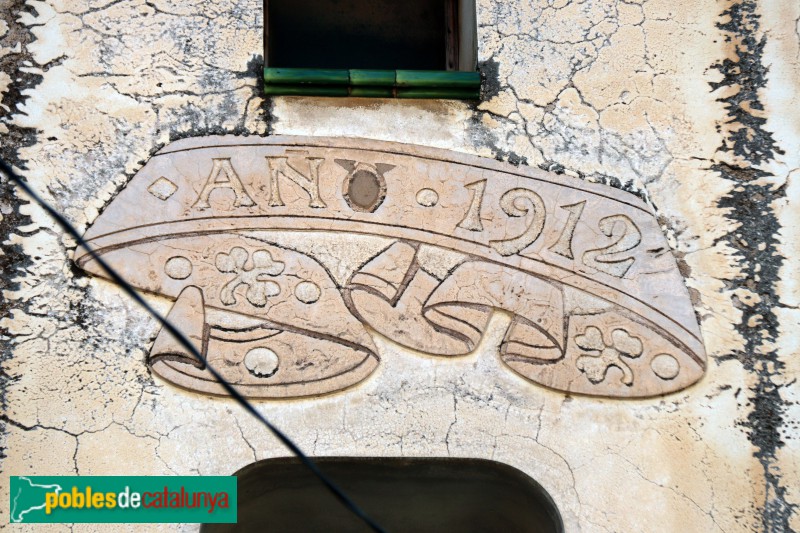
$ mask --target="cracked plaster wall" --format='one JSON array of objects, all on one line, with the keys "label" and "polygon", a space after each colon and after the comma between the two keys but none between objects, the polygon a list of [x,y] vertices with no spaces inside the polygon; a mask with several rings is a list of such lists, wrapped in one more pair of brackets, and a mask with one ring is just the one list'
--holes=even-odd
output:
[{"label": "cracked plaster wall", "polygon": [[[797,377],[800,364],[800,288],[798,201],[800,189],[800,5],[789,0],[698,2],[686,0],[478,1],[479,61],[485,79],[483,102],[261,98],[259,90],[263,14],[259,0],[148,0],[74,1],[0,0],[0,153],[81,229],[85,229],[150,155],[173,139],[219,133],[357,136],[441,147],[564,172],[642,194],[652,202],[689,285],[710,358],[707,376],[692,388],[657,400],[617,401],[565,396],[533,385],[503,369],[495,353],[508,319],[496,314],[484,343],[470,356],[448,361],[418,356],[378,338],[382,365],[365,384],[321,399],[261,402],[258,408],[314,455],[443,455],[493,458],[526,471],[552,493],[569,531],[787,531],[800,529]],[[7,522],[8,474],[228,474],[256,459],[287,455],[280,445],[230,401],[191,395],[151,377],[143,360],[158,328],[113,285],[78,271],[69,260],[73,245],[39,209],[22,200],[3,181],[0,195],[3,270],[0,327],[3,442],[0,523]],[[74,526],[76,530],[121,530],[116,526]],[[170,302],[153,300],[164,312]],[[36,530],[66,531],[67,525]]]}]

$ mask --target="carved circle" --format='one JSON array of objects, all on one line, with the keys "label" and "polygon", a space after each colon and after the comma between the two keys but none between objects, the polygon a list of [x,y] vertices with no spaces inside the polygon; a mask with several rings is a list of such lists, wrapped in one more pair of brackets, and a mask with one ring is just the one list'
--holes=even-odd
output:
[{"label": "carved circle", "polygon": [[321,291],[318,285],[309,281],[303,281],[296,286],[295,293],[296,298],[301,302],[308,304],[318,301],[321,295]]},{"label": "carved circle", "polygon": [[273,351],[267,348],[260,347],[249,350],[244,359],[244,364],[250,373],[258,377],[265,378],[272,376],[278,370],[279,360],[277,354]]},{"label": "carved circle", "polygon": [[652,359],[650,364],[653,371],[658,377],[664,380],[672,380],[679,374],[680,368],[679,362],[671,355],[662,353],[662,354],[657,355]]},{"label": "carved circle", "polygon": [[378,209],[385,199],[386,193],[386,184],[384,178],[377,173],[362,168],[349,175],[345,181],[343,195],[349,206],[356,211],[365,212],[373,212]]},{"label": "carved circle", "polygon": [[191,275],[193,268],[191,261],[185,257],[181,256],[174,256],[166,261],[164,269],[165,273],[170,277],[177,280],[182,280],[187,278]]},{"label": "carved circle", "polygon": [[435,206],[438,202],[439,198],[438,194],[434,189],[424,188],[419,190],[416,196],[416,200],[418,204],[424,207],[430,207]]}]

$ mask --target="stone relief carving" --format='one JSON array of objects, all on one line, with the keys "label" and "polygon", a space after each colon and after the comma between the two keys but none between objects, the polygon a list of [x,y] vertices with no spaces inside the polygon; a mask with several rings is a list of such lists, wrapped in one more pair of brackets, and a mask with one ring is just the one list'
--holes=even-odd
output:
[{"label": "stone relief carving", "polygon": [[[137,287],[176,300],[168,316],[223,375],[250,397],[276,398],[318,395],[343,389],[364,379],[380,364],[370,329],[401,345],[430,355],[454,357],[470,353],[479,344],[495,309],[512,316],[498,355],[508,368],[535,383],[558,390],[607,397],[646,397],[680,390],[703,377],[706,358],[699,328],[677,265],[649,207],[629,193],[536,169],[525,169],[442,150],[367,140],[287,137],[241,138],[230,136],[180,140],[163,149],[147,163],[85,233],[90,245]],[[177,385],[205,393],[222,393],[205,368],[163,330],[154,342],[148,360],[154,372]],[[313,253],[315,235],[380,236],[389,244],[368,254],[357,268],[341,278]],[[81,248],[74,259],[86,271],[103,274]]]}]

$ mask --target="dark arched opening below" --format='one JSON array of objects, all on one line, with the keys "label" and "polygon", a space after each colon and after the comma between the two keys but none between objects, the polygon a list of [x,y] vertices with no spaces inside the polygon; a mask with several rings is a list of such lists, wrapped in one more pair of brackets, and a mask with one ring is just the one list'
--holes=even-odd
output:
[{"label": "dark arched opening below", "polygon": [[[320,457],[314,459],[323,471],[346,491],[346,493],[389,532],[445,532],[562,533],[563,525],[559,513],[551,497],[536,481],[513,467],[490,460],[449,458],[382,458]],[[206,533],[237,532],[309,532],[313,531],[362,533],[369,529],[346,510],[296,458],[279,458],[259,461],[243,468],[235,474],[238,478],[238,524],[205,524],[200,531]]]}]

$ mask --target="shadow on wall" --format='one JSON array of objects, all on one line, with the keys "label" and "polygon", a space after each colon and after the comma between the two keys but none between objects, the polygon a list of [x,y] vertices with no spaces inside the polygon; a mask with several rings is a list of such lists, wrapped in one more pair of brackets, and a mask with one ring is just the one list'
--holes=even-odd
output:
[{"label": "shadow on wall", "polygon": [[[448,458],[375,458],[327,457],[314,460],[370,516],[385,529],[392,532],[446,532],[560,533],[564,530],[561,517],[550,495],[533,479],[511,466],[488,460]],[[200,530],[204,533],[277,531],[282,532],[328,531],[333,532],[366,532],[368,528],[341,505],[296,458],[279,458],[258,461],[235,472],[238,479],[238,524],[204,524]]]}]

